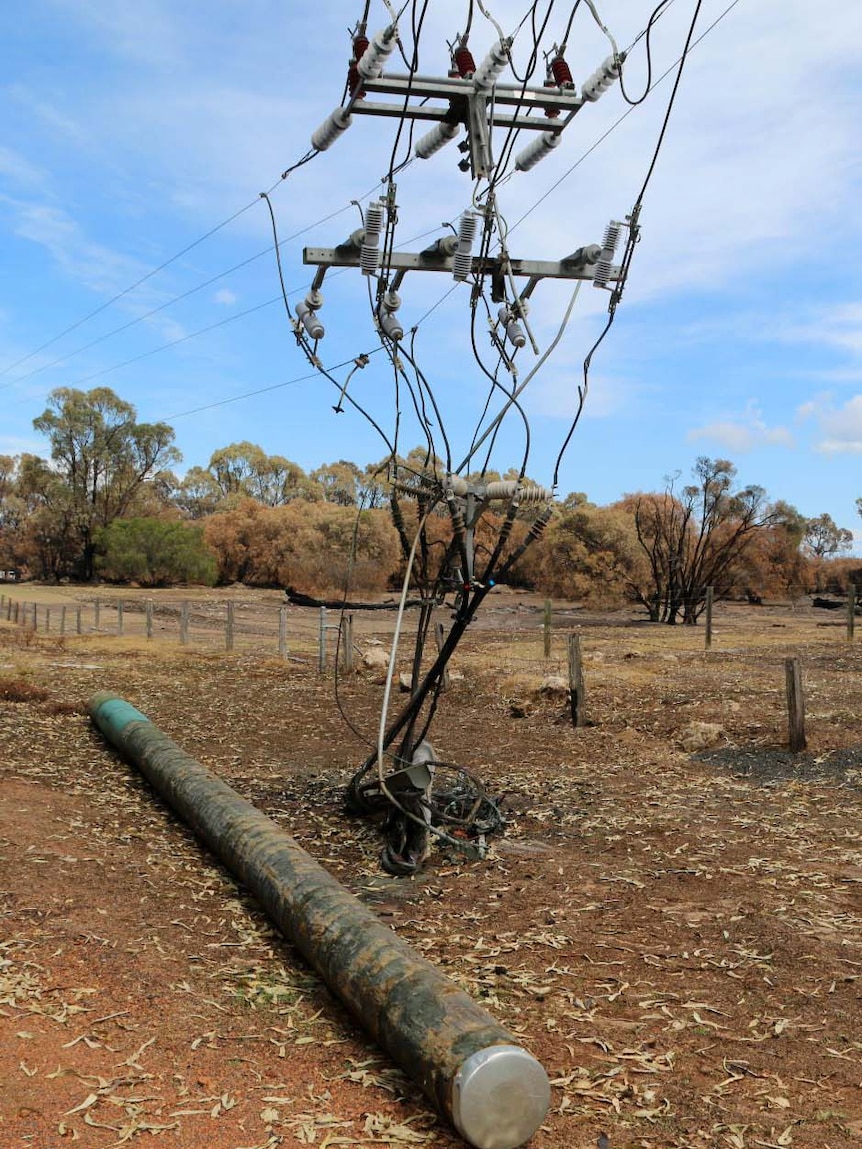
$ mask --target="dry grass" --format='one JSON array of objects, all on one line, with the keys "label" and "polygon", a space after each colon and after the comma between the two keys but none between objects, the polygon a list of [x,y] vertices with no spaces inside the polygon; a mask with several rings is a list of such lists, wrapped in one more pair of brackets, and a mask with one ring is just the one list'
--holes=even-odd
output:
[{"label": "dry grass", "polygon": [[[433,738],[443,756],[477,771],[495,794],[505,794],[509,825],[486,861],[470,866],[439,851],[416,880],[381,879],[375,829],[342,815],[342,789],[366,748],[347,731],[333,702],[331,672],[319,678],[313,661],[281,663],[267,646],[234,654],[98,635],[58,642],[0,625],[0,656],[10,679],[46,692],[29,706],[0,700],[0,732],[11,734],[0,767],[0,905],[5,933],[0,955],[0,1145],[77,1142],[93,1149],[162,1139],[183,1149],[421,1143],[451,1149],[459,1144],[410,1085],[357,1031],[256,909],[152,796],[146,785],[95,738],[80,713],[82,700],[100,688],[120,693],[275,819],[399,932],[481,1002],[539,1056],[553,1080],[553,1104],[535,1149],[628,1149],[852,1149],[862,1134],[862,1029],[858,989],[862,975],[862,737],[862,648],[810,610],[718,608],[714,649],[704,653],[702,629],[651,628],[574,612],[565,619],[581,628],[590,727],[572,731],[561,704],[531,694],[548,665],[541,657],[541,603],[503,595],[455,659],[464,676],[445,696]],[[783,658],[801,657],[808,698],[809,753],[786,754]],[[339,682],[341,703],[363,735],[373,733],[382,691],[364,671]],[[681,733],[695,721],[721,727],[719,745],[693,758],[680,750]],[[533,700],[525,718],[509,717],[508,698],[522,693]],[[564,665],[564,636],[556,634],[551,667]],[[387,635],[378,617],[365,633]]]}]

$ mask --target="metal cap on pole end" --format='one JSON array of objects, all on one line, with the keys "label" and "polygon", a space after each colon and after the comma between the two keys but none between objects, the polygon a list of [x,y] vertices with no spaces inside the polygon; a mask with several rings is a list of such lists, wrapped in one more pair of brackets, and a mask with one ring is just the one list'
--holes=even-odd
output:
[{"label": "metal cap on pole end", "polygon": [[480,1050],[468,1057],[458,1070],[453,1083],[452,1114],[454,1124],[463,1137],[477,1149],[516,1149],[524,1144],[536,1131],[544,1119],[550,1103],[550,1084],[545,1070],[533,1056],[519,1046],[499,1045]]}]

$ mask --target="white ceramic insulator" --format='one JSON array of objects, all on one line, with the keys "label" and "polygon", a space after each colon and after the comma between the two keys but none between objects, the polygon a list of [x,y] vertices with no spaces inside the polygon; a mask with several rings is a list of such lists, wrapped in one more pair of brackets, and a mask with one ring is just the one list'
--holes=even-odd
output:
[{"label": "white ceramic insulator", "polygon": [[380,311],[379,318],[380,326],[386,335],[395,342],[397,342],[403,339],[404,333],[403,325],[395,312],[384,309]]},{"label": "white ceramic insulator", "polygon": [[492,48],[487,56],[477,68],[472,78],[475,89],[480,90],[490,89],[495,83],[509,60],[509,52],[512,42],[508,40],[500,40]]},{"label": "white ceramic insulator", "polygon": [[623,224],[613,220],[607,225],[603,239],[602,249],[594,269],[593,284],[597,287],[604,287],[608,284],[613,264],[613,260],[619,241]]},{"label": "white ceramic insulator", "polygon": [[296,309],[297,316],[303,325],[310,338],[316,341],[323,338],[325,333],[324,326],[314,310],[308,305],[308,301],[305,300],[297,304]]},{"label": "white ceramic insulator", "polygon": [[[513,479],[488,483],[485,494],[488,499],[507,499],[513,497],[518,489],[518,483]],[[550,501],[554,496],[549,489],[539,486],[524,485],[520,487],[519,496],[521,502],[543,502]]]},{"label": "white ceramic insulator", "polygon": [[498,311],[498,317],[501,324],[505,330],[507,339],[518,349],[526,345],[526,337],[523,329],[517,318],[508,306],[503,305]]},{"label": "white ceramic insulator", "polygon": [[364,81],[377,78],[382,72],[384,64],[394,48],[397,40],[397,28],[393,25],[375,34],[357,64],[357,72]]},{"label": "white ceramic insulator", "polygon": [[466,281],[472,269],[472,249],[478,224],[478,214],[472,211],[465,211],[462,215],[459,223],[458,246],[453,258],[453,275],[456,281]]},{"label": "white ceramic insulator", "polygon": [[457,136],[460,130],[460,125],[442,121],[417,141],[415,148],[415,155],[421,159],[427,159],[441,149],[449,142]]},{"label": "white ceramic insulator", "polygon": [[602,255],[608,253],[612,256],[616,251],[619,242],[621,231],[623,225],[616,221],[610,221],[605,230],[602,245]]},{"label": "white ceramic insulator", "polygon": [[520,171],[528,171],[553,151],[561,142],[562,138],[561,133],[544,132],[516,156],[515,163],[515,168]]},{"label": "white ceramic insulator", "polygon": [[333,111],[326,121],[316,129],[311,138],[311,145],[318,151],[324,151],[352,124],[352,116],[343,108],[339,107]]},{"label": "white ceramic insulator", "polygon": [[597,262],[595,266],[593,281],[594,286],[599,287],[604,287],[608,284],[612,267],[612,261],[609,259],[600,258]]},{"label": "white ceramic insulator", "polygon": [[400,295],[397,291],[391,290],[385,293],[382,302],[384,308],[389,311],[395,311],[401,306],[402,300]]},{"label": "white ceramic insulator", "polygon": [[620,67],[619,60],[613,56],[609,56],[603,63],[583,84],[581,94],[583,99],[594,103],[620,76]]},{"label": "white ceramic insulator", "polygon": [[378,268],[380,255],[379,248],[380,235],[384,220],[384,205],[379,201],[372,201],[368,206],[365,213],[364,228],[364,236],[360,253],[360,267],[363,274],[372,276]]}]

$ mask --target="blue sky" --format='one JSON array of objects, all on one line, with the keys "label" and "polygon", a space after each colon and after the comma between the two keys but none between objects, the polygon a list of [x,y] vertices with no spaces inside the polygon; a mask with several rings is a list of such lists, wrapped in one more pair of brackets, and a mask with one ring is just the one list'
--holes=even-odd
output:
[{"label": "blue sky", "polygon": [[[375,431],[353,410],[336,416],[333,384],[309,371],[280,304],[268,212],[256,196],[307,150],[310,134],[340,102],[349,48],[347,29],[361,14],[362,3],[301,5],[282,0],[31,0],[0,12],[0,453],[46,452],[32,425],[52,388],[108,386],[136,406],[140,420],[169,420],[186,467],[206,463],[213,450],[246,438],[309,469],[334,459],[377,460],[387,451]],[[559,494],[579,489],[601,504],[630,491],[655,489],[702,454],[731,458],[742,482],[757,483],[811,517],[826,511],[862,538],[854,500],[862,494],[862,281],[856,256],[860,246],[862,5],[843,5],[828,14],[808,0],[741,0],[691,53],[641,217],[642,235],[614,326],[594,359],[586,410],[560,468]],[[670,92],[672,75],[615,128],[626,107],[617,85],[574,118],[557,150],[529,173],[517,173],[498,190],[514,257],[556,259],[601,237],[606,222],[630,210],[650,163]],[[388,168],[397,122],[358,116],[343,137],[272,191],[287,285],[300,300],[311,275],[302,264],[302,245],[334,246],[359,225],[359,209]],[[417,323],[416,360],[432,384],[454,456],[464,456],[488,394],[470,348],[469,289],[440,274],[406,277],[401,314],[408,327]],[[528,474],[547,484],[572,415],[582,359],[604,325],[608,296],[587,284],[558,347],[523,394],[531,435]],[[411,163],[397,178],[398,245],[416,251],[470,205],[473,188],[452,145],[429,160]],[[326,281],[321,362],[335,365],[378,347],[363,277],[353,270]],[[463,29],[468,0],[430,0],[420,42],[420,72],[445,74],[448,40]],[[349,386],[391,439],[396,421],[392,366],[380,352]],[[608,42],[583,3],[574,19],[567,57],[580,83],[607,56]],[[673,0],[652,36],[654,73],[661,74],[681,52],[696,0]],[[568,298],[567,284],[544,283],[533,294],[530,321],[542,350],[557,332]],[[649,0],[596,0],[597,9],[622,47],[636,39],[654,6]],[[491,462],[499,471],[521,463],[525,424],[513,414],[505,419]],[[508,32],[521,22],[527,4],[496,0],[485,5]],[[126,289],[247,204],[249,209],[132,291]],[[493,26],[476,11],[470,45],[479,60],[496,39]],[[646,76],[642,39],[627,64],[628,88],[638,94]],[[421,440],[405,399],[398,442],[405,451]],[[696,35],[706,30],[731,0],[703,0]],[[554,5],[545,44],[560,38],[572,7]],[[384,2],[371,0],[370,32],[388,23]],[[522,65],[530,46],[529,23],[515,41],[515,60]],[[535,360],[528,347],[518,358],[522,377]],[[481,348],[491,360],[487,331],[479,330]],[[409,8],[401,27],[410,42]]]}]

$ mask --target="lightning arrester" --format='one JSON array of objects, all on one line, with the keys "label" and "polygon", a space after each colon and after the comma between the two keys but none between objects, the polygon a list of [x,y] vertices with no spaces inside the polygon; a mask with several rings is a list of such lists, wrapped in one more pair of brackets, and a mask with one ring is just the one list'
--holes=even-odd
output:
[{"label": "lightning arrester", "polygon": [[382,72],[385,63],[395,46],[397,39],[397,28],[394,24],[381,31],[376,32],[356,66],[358,74],[363,80],[370,80],[379,77]]},{"label": "lightning arrester", "polygon": [[606,227],[603,239],[601,252],[595,266],[593,281],[595,287],[603,288],[608,285],[614,255],[618,245],[623,224],[612,220]]},{"label": "lightning arrester", "polygon": [[456,281],[466,281],[472,269],[472,249],[475,238],[478,222],[478,216],[476,212],[469,210],[463,213],[459,221],[458,246],[453,257],[453,276]]},{"label": "lightning arrester", "polygon": [[547,156],[561,143],[561,132],[544,132],[517,155],[515,161],[515,168],[520,171],[529,171],[538,163]]},{"label": "lightning arrester", "polygon": [[363,275],[374,275],[378,267],[380,255],[379,248],[379,241],[384,219],[384,204],[378,200],[370,202],[365,212],[364,235],[360,252],[360,267]]}]

